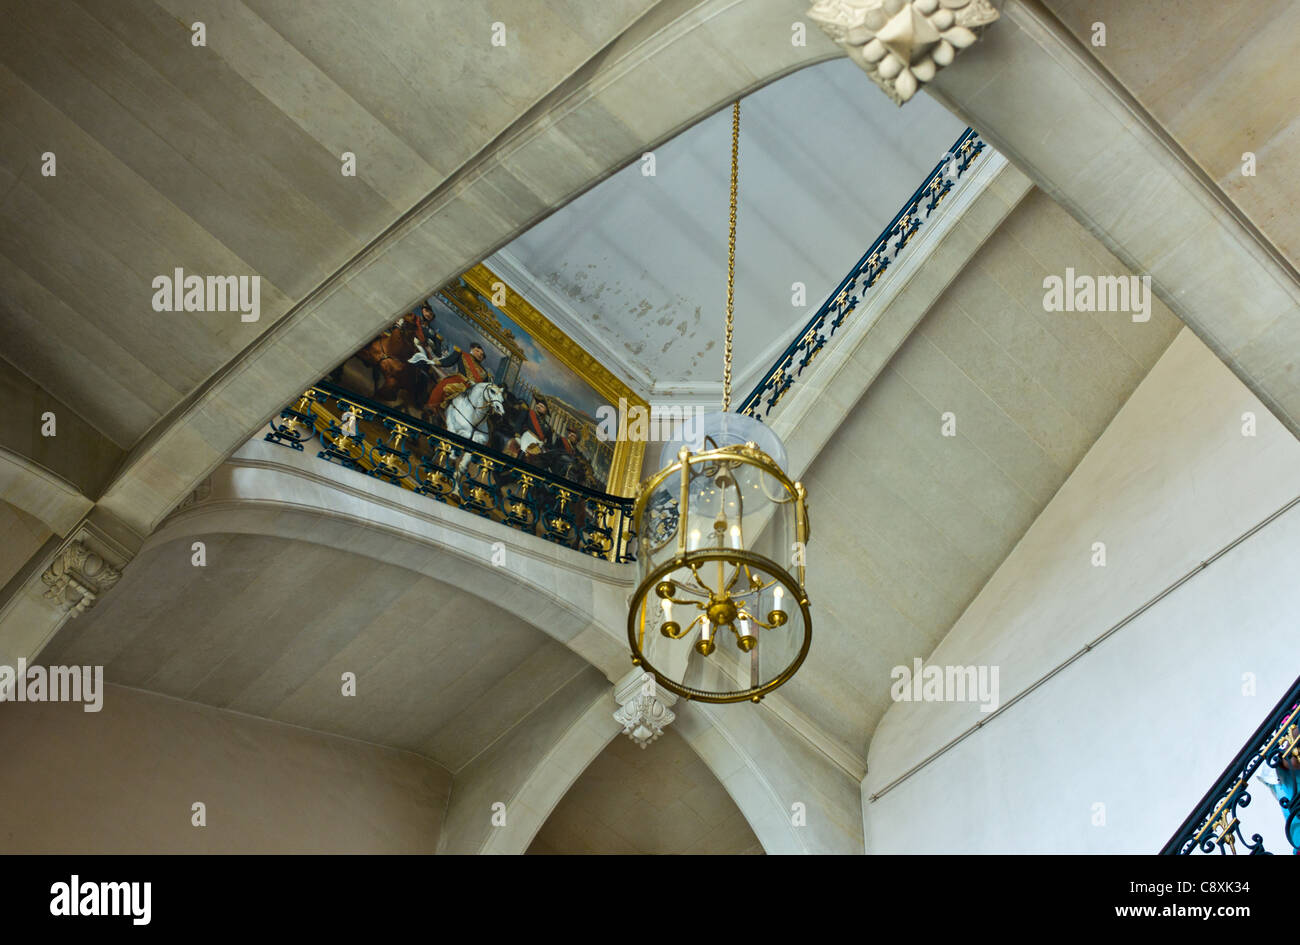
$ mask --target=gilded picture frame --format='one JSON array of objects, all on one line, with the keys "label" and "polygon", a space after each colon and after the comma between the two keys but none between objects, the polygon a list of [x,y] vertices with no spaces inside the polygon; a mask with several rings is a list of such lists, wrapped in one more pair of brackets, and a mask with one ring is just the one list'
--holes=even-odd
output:
[{"label": "gilded picture frame", "polygon": [[[532,305],[485,264],[481,263],[461,274],[451,285],[462,282],[497,308],[528,334],[535,343],[590,387],[615,410],[637,408],[649,411],[648,403]],[[626,497],[635,495],[639,484],[646,442],[629,440],[626,436],[625,414],[619,412],[619,438],[615,441],[606,490],[611,495]],[[464,304],[457,306],[486,329],[487,325],[480,321],[485,312],[475,313],[469,299],[460,299]]]}]

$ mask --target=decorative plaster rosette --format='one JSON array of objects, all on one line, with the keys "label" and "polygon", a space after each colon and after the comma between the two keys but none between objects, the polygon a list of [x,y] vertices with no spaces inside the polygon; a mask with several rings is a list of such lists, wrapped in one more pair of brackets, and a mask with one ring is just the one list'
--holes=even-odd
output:
[{"label": "decorative plaster rosette", "polygon": [[989,0],[817,0],[807,14],[898,104],[902,105],[913,96],[921,85],[933,79],[938,70],[951,63],[957,52],[974,43],[980,30],[1000,16]]}]

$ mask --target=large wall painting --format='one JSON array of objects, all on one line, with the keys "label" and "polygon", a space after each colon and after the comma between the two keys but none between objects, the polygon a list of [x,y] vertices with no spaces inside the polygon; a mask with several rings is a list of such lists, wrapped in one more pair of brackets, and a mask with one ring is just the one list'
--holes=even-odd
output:
[{"label": "large wall painting", "polygon": [[632,495],[637,483],[645,443],[605,437],[598,418],[622,407],[645,406],[645,402],[481,263],[426,297],[332,374],[331,379],[351,392],[471,440],[583,486],[618,495]]}]

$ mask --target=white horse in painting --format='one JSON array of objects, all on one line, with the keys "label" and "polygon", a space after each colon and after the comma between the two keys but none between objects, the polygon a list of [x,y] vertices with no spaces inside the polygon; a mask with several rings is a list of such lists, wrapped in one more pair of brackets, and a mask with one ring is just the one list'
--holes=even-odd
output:
[{"label": "white horse in painting", "polygon": [[[489,415],[504,416],[504,390],[489,380],[477,384],[451,400],[446,407],[445,426],[448,431],[478,444],[486,444],[489,439]],[[462,476],[471,456],[467,450],[462,456],[456,467],[456,478]]]}]

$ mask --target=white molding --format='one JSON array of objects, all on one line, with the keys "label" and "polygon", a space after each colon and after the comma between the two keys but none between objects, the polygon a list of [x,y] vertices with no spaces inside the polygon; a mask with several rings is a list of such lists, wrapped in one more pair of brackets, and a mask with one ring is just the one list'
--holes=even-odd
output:
[{"label": "white molding", "polygon": [[[341,547],[342,529],[360,529],[345,550],[444,580],[448,577],[429,565],[428,555],[397,554],[399,544],[438,549],[447,555],[438,568],[454,559],[486,576],[502,577],[502,570],[489,566],[493,542],[504,541],[511,556],[510,584],[531,588],[535,607],[519,617],[575,651],[614,682],[625,674],[628,656],[624,631],[628,601],[636,580],[636,567],[607,562],[561,548],[548,541],[315,457],[309,451],[298,451],[257,438],[247,442],[228,462],[214,472],[209,494],[169,517],[138,554],[175,540],[212,532],[262,534]],[[767,696],[758,710],[773,713],[836,767],[860,781],[866,762],[832,740],[813,719],[792,707],[778,692]],[[555,631],[563,624],[578,629],[570,638]],[[368,532],[383,534],[377,545]],[[332,493],[339,502],[325,504]],[[255,513],[250,521],[241,514]]]},{"label": "white molding", "polygon": [[[484,262],[522,297],[541,312],[584,349],[618,376],[636,393],[649,402],[662,401],[720,409],[722,393],[722,364],[720,354],[717,366],[717,379],[683,382],[664,382],[654,377],[649,370],[633,361],[588,327],[589,319],[578,313],[567,300],[533,273],[508,249],[501,249]],[[733,378],[732,399],[735,404],[744,399],[801,331],[809,318],[831,296],[829,292],[816,305],[800,309],[801,319],[790,324],[785,332],[776,335],[758,356]]]},{"label": "white molding", "polygon": [[655,381],[648,371],[635,364],[587,327],[589,321],[574,309],[563,296],[548,286],[522,264],[514,254],[503,248],[488,258],[484,263],[498,275],[519,295],[541,312],[590,354],[616,374],[638,394],[648,400]]},{"label": "white molding", "polygon": [[613,719],[621,726],[622,734],[626,735],[643,750],[662,735],[664,729],[677,718],[670,708],[678,700],[675,694],[656,685],[655,677],[639,666],[635,666],[614,685],[614,698],[619,707],[612,714]]}]

